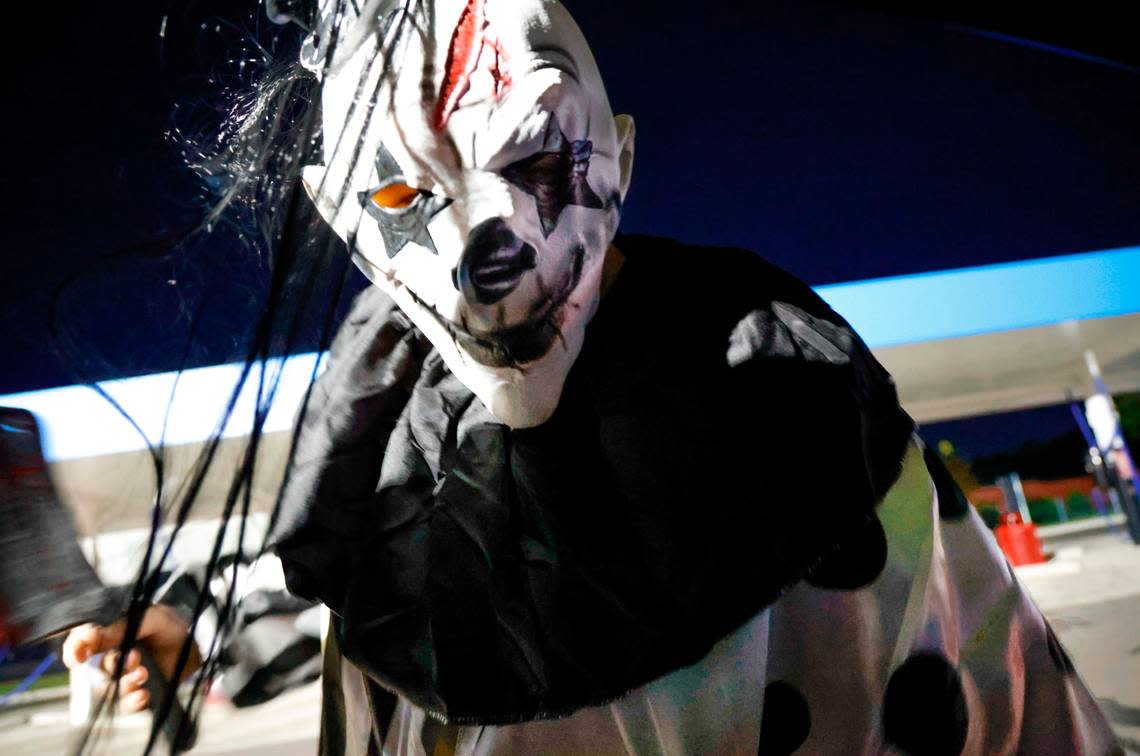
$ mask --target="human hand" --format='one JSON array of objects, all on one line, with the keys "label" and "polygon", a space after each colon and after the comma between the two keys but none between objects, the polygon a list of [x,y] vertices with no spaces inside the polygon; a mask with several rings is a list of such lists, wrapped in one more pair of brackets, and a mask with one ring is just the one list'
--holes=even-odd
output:
[{"label": "human hand", "polygon": [[[158,668],[169,681],[173,676],[180,650],[189,635],[189,628],[173,610],[163,605],[153,605],[145,611],[137,638],[150,652]],[[105,653],[100,666],[109,675],[113,676],[125,630],[125,618],[107,626],[101,626],[89,623],[72,628],[63,643],[62,660],[69,669],[85,663],[93,655]],[[143,710],[149,703],[150,695],[145,687],[148,671],[141,663],[141,656],[138,649],[133,649],[125,662],[119,688],[120,706],[126,713]],[[193,673],[202,663],[197,647],[192,642],[189,659],[181,679]]]}]

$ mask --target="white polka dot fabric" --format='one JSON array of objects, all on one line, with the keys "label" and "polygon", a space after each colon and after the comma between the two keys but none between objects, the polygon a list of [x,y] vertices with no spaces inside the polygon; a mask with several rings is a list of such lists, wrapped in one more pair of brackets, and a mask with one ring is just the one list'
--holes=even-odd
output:
[{"label": "white polka dot fabric", "polygon": [[384,753],[423,756],[437,753],[474,754],[1104,754],[1120,752],[1104,717],[1041,615],[1016,580],[986,527],[973,510],[957,501],[951,484],[928,466],[917,438],[908,451],[902,474],[879,507],[876,518],[773,605],[717,645],[698,665],[671,673],[607,706],[588,708],[564,719],[498,727],[449,727],[437,724],[405,700],[400,700],[386,737]]}]

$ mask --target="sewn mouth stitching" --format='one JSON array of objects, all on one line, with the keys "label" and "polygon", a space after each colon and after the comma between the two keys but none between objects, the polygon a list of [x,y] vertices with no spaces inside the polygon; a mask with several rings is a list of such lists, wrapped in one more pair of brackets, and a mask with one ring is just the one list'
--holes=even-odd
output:
[{"label": "sewn mouth stitching", "polygon": [[561,337],[560,324],[566,303],[580,281],[584,259],[584,250],[580,247],[575,250],[575,259],[552,297],[548,294],[545,312],[521,324],[482,335],[473,334],[452,321],[422,299],[410,288],[390,274],[389,279],[403,287],[417,304],[426,311],[444,328],[459,347],[476,361],[488,367],[513,367],[518,369],[546,354],[555,340]]}]

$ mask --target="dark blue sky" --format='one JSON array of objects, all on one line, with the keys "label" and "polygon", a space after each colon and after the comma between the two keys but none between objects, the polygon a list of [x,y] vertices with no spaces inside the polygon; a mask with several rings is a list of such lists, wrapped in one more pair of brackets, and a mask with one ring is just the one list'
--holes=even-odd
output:
[{"label": "dark blue sky", "polygon": [[[1058,404],[1016,412],[999,413],[978,417],[928,424],[920,429],[920,434],[928,444],[936,445],[943,440],[950,440],[959,455],[969,460],[1015,451],[1027,441],[1041,441],[1066,433],[1079,433],[1078,428],[1068,405]],[[1071,445],[1074,463],[1079,470],[1086,445],[1076,437]]]},{"label": "dark blue sky", "polygon": [[[657,1],[566,0],[594,47],[616,111],[632,113],[639,126],[635,178],[622,225],[627,230],[751,248],[815,284],[1139,244],[1140,79],[1130,71],[971,32],[947,23],[811,2],[727,3],[678,14]],[[232,1],[87,4],[54,20],[52,41],[15,82],[14,108],[27,130],[10,144],[10,174],[4,188],[8,238],[0,276],[1,393],[234,359],[253,314],[255,287],[265,267],[219,237],[172,256],[156,256],[162,244],[137,245],[188,225],[201,209],[193,180],[164,134],[173,125],[202,129],[214,118],[217,84],[231,81],[243,38],[269,40],[258,12],[235,12]],[[1014,23],[1047,39],[1065,34],[1095,53],[1111,33],[1041,18]],[[981,435],[1005,444],[1063,421],[1012,421]],[[187,327],[200,312],[198,336],[188,353],[183,347]],[[71,344],[52,343],[52,313]],[[157,36],[163,14],[169,13],[165,42]]]}]

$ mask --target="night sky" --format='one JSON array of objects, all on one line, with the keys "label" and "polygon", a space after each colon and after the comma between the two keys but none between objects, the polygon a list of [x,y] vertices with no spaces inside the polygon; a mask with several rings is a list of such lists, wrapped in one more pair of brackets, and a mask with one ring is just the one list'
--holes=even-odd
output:
[{"label": "night sky", "polygon": [[[932,4],[924,11],[942,18],[917,18],[823,2],[723,3],[717,8],[670,13],[662,2],[567,1],[594,47],[615,111],[631,113],[638,124],[635,176],[622,228],[706,243],[748,247],[816,284],[1140,244],[1140,89],[1137,71],[975,32],[962,23],[1140,64],[1123,44],[1124,17],[998,19],[963,15],[950,4]],[[240,359],[266,265],[220,234],[170,254],[163,240],[192,224],[202,211],[201,191],[166,133],[176,126],[190,133],[207,131],[223,102],[218,89],[242,81],[236,64],[253,40],[272,46],[274,35],[251,2],[84,3],[53,18],[51,42],[15,82],[14,113],[25,117],[9,146],[9,178],[4,184],[7,243],[0,270],[1,393]],[[1066,409],[984,422],[957,444],[968,455],[1003,448],[1022,439],[1071,429]],[[194,321],[198,328],[189,349],[185,340]]]}]

